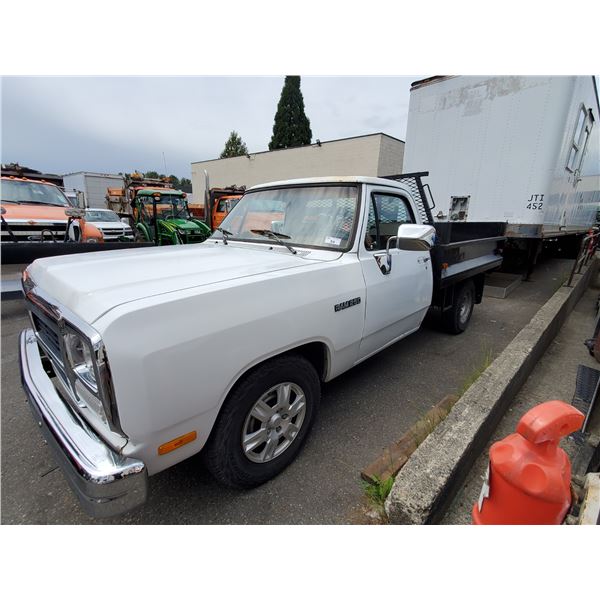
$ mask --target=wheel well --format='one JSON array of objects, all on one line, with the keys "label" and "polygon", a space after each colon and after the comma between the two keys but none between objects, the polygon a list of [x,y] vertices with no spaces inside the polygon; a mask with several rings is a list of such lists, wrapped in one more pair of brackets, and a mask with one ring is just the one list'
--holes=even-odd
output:
[{"label": "wheel well", "polygon": [[250,374],[266,362],[272,359],[282,356],[295,354],[299,354],[308,360],[314,367],[320,380],[324,382],[327,372],[328,362],[327,358],[328,354],[326,345],[321,342],[311,342],[274,355],[264,360],[248,369],[240,375],[228,393],[228,395]]},{"label": "wheel well", "polygon": [[321,381],[325,380],[327,369],[327,348],[325,344],[321,342],[311,342],[290,350],[282,354],[299,354],[305,357],[314,367]]}]

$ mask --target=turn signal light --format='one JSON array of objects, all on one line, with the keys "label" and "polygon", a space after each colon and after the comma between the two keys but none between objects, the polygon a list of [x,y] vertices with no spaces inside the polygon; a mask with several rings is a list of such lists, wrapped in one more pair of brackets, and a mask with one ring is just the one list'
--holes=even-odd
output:
[{"label": "turn signal light", "polygon": [[197,437],[196,431],[192,431],[170,441],[162,445],[158,449],[158,454],[163,455],[168,453],[179,448],[184,445],[194,441]]}]

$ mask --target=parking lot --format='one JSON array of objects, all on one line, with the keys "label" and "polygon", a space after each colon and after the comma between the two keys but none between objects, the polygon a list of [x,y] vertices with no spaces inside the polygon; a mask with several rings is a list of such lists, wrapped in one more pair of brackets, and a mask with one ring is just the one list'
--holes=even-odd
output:
[{"label": "parking lot", "polygon": [[217,486],[196,456],[151,478],[148,503],[140,509],[111,520],[95,521],[84,514],[56,465],[30,413],[20,383],[17,340],[20,330],[29,324],[21,300],[2,301],[2,524],[72,524],[97,522],[120,524],[320,524],[352,522],[363,497],[359,471],[375,459],[382,448],[400,437],[408,427],[447,394],[455,392],[482,363],[488,353],[496,356],[566,279],[573,261],[549,258],[539,264],[530,282],[524,282],[506,299],[485,298],[475,309],[469,329],[463,335],[453,336],[439,332],[436,315],[430,315],[421,330],[325,385],[319,418],[303,451],[295,462],[277,478],[254,490],[236,491]]}]

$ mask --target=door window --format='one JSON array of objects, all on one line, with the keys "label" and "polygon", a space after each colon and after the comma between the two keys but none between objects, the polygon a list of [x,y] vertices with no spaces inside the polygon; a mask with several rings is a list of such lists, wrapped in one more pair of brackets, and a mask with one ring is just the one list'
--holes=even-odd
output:
[{"label": "door window", "polygon": [[385,250],[388,239],[392,236],[397,235],[399,225],[406,223],[415,223],[414,216],[410,205],[406,199],[400,196],[378,193],[373,193],[369,208],[367,229],[365,239],[365,246],[367,250]]}]

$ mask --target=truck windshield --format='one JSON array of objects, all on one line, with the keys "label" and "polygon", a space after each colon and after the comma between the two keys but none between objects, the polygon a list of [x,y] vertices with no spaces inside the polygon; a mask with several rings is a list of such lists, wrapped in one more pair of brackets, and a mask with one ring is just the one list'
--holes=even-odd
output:
[{"label": "truck windshield", "polygon": [[70,205],[63,193],[56,186],[36,182],[2,179],[0,184],[1,200],[4,202],[9,202],[29,204],[41,204],[57,206],[70,206]]},{"label": "truck windshield", "polygon": [[[283,189],[268,189],[248,193],[225,218],[221,225],[222,229],[231,233],[229,239],[267,243],[273,243],[251,230],[270,230],[276,234],[285,235],[287,244],[337,250],[347,250],[351,246],[357,209],[358,193],[358,186],[303,186]],[[212,239],[220,239],[224,236],[219,230],[212,235]]]},{"label": "truck windshield", "polygon": [[[160,199],[156,203],[157,214],[161,219],[178,218],[187,219],[188,215],[187,203],[183,197],[175,195],[169,195],[161,194]],[[144,200],[146,207],[146,211],[152,214],[152,200],[148,201]]]},{"label": "truck windshield", "polygon": [[94,222],[120,222],[120,217],[116,213],[112,211],[100,210],[87,210],[85,218],[87,221]]}]

